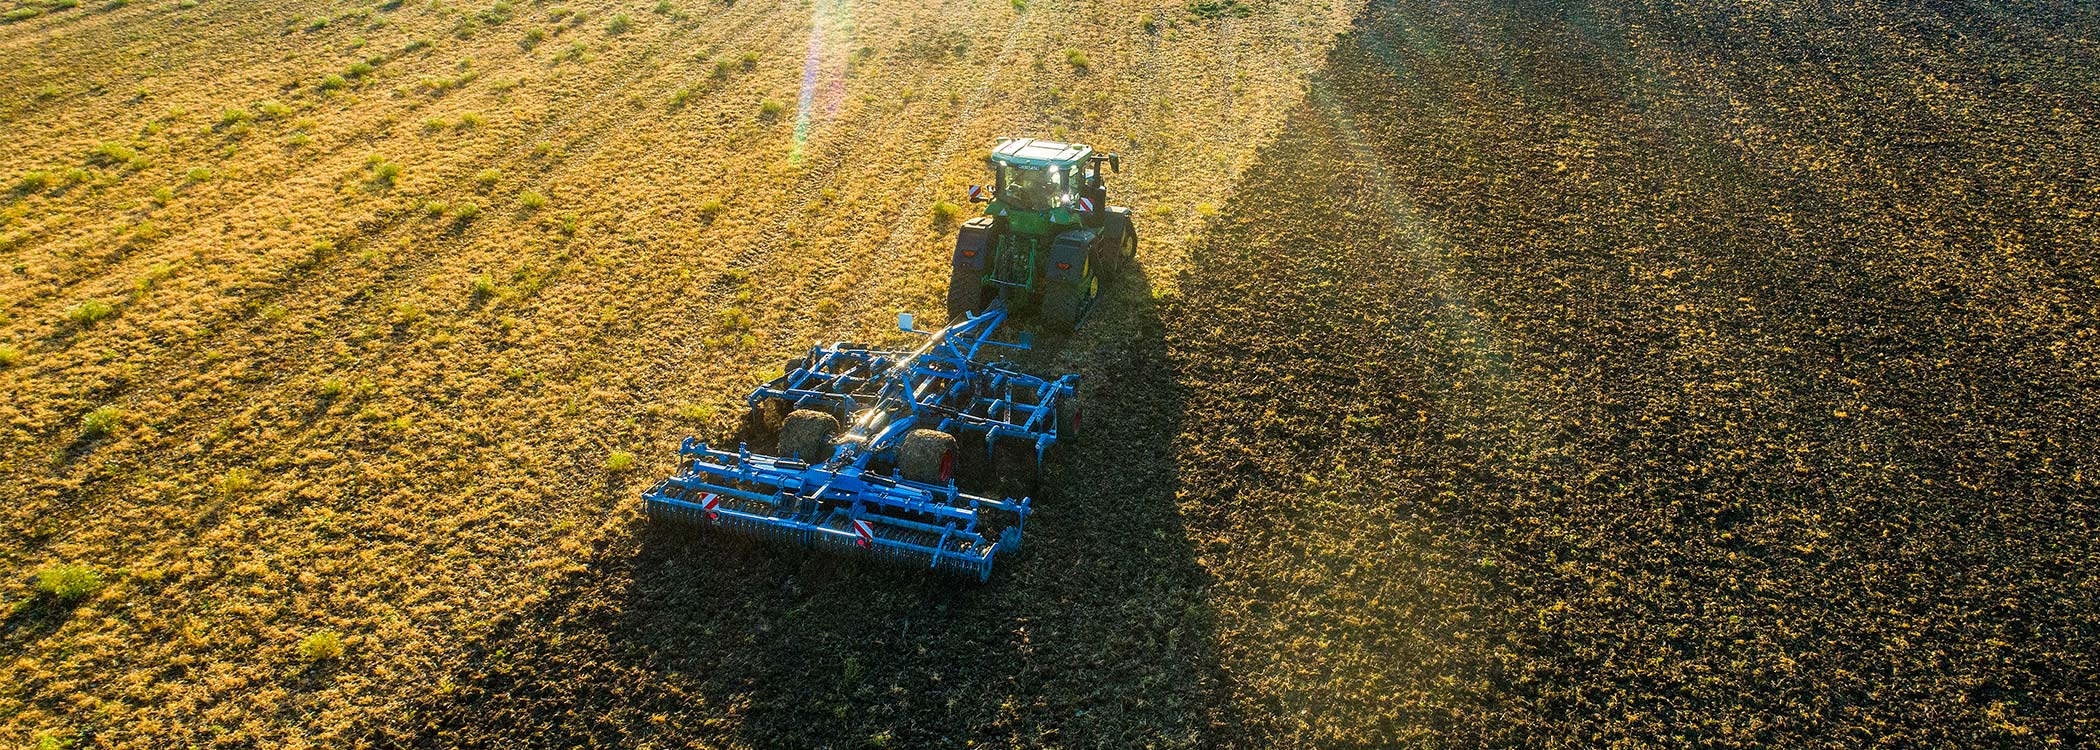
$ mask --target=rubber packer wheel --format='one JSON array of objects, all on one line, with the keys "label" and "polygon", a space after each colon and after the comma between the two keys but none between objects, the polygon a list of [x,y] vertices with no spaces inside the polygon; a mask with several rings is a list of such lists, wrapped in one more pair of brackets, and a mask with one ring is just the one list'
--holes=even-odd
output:
[{"label": "rubber packer wheel", "polygon": [[781,429],[779,444],[782,454],[813,464],[822,462],[831,456],[831,438],[838,433],[840,426],[836,418],[826,412],[803,409],[789,413]]},{"label": "rubber packer wheel", "polygon": [[957,459],[957,442],[954,436],[937,430],[918,429],[908,432],[897,451],[898,468],[905,479],[917,482],[945,485],[953,478]]},{"label": "rubber packer wheel", "polygon": [[1082,408],[1076,394],[1058,399],[1056,411],[1058,435],[1061,441],[1077,440],[1082,434]]}]

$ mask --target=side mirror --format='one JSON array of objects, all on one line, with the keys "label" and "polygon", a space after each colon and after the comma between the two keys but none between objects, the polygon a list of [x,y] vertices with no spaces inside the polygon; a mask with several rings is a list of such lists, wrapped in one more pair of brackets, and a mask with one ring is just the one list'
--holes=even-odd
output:
[{"label": "side mirror", "polygon": [[910,332],[914,331],[914,318],[912,314],[908,312],[900,312],[898,318],[898,326],[901,331]]},{"label": "side mirror", "polygon": [[990,199],[984,187],[979,185],[971,185],[968,189],[968,200],[972,203],[980,203],[989,202]]},{"label": "side mirror", "polygon": [[1108,158],[1112,173],[1120,174],[1120,160],[1119,155],[1111,153]]}]

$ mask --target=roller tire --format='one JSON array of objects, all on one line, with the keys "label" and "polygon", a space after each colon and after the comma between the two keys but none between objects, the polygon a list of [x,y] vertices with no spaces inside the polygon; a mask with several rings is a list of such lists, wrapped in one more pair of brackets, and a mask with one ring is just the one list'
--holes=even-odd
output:
[{"label": "roller tire", "polygon": [[956,438],[948,433],[929,429],[917,429],[907,433],[897,450],[897,464],[902,477],[911,481],[940,485],[948,484],[955,476],[959,455]]},{"label": "roller tire", "polygon": [[781,455],[813,464],[821,463],[831,455],[831,440],[841,429],[838,420],[830,414],[815,410],[801,409],[788,415],[780,431],[779,446]]}]

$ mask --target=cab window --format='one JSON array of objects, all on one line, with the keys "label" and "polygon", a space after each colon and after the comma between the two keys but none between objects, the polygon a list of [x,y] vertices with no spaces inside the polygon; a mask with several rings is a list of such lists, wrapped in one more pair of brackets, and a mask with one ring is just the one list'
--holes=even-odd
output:
[{"label": "cab window", "polygon": [[999,198],[1017,210],[1046,210],[1070,204],[1076,194],[1076,177],[1069,167],[1035,168],[1006,164],[1000,170]]}]

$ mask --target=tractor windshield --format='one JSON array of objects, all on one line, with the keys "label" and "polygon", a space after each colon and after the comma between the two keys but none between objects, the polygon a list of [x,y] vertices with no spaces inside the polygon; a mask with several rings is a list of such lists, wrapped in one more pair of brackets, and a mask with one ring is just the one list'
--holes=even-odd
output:
[{"label": "tractor windshield", "polygon": [[1066,168],[1052,167],[1047,169],[1008,164],[1000,168],[1001,181],[999,198],[1014,209],[1033,211],[1050,209],[1070,204],[1074,180],[1068,179]]}]

